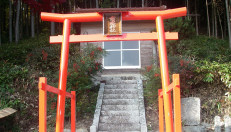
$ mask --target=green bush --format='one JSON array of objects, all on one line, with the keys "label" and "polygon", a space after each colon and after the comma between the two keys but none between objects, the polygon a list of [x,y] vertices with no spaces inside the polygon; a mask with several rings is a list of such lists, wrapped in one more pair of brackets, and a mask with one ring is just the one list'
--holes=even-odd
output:
[{"label": "green bush", "polygon": [[201,79],[205,82],[211,83],[215,81],[217,82],[221,81],[222,82],[229,88],[231,88],[231,64],[230,62],[224,63],[217,62],[215,61],[211,62],[206,60],[201,60],[203,61],[198,61],[196,64],[197,68],[196,71],[198,74],[197,78],[195,79]]},{"label": "green bush", "polygon": [[27,59],[27,54],[33,50],[39,47],[44,47],[44,46],[49,44],[48,39],[49,38],[47,34],[42,34],[38,38],[34,38],[26,39],[21,41],[20,40],[18,44],[12,43],[11,45],[10,43],[0,46],[0,59],[1,61],[11,63],[15,65],[24,65],[25,63],[26,57]]},{"label": "green bush", "polygon": [[70,60],[68,74],[67,86],[69,91],[73,90],[76,91],[77,99],[77,111],[83,114],[83,113],[90,112],[90,113],[94,112],[97,95],[98,87],[95,87],[93,82],[92,80],[95,75],[102,70],[102,64],[98,62],[105,54],[105,51],[100,47],[93,46],[91,43],[84,48],[74,54],[70,58]]},{"label": "green bush", "polygon": [[[228,42],[227,41],[214,38],[210,38],[206,36],[200,36],[185,40],[181,40],[177,45],[176,43],[176,49],[174,52],[170,52],[169,62],[173,60],[170,58],[178,57],[182,57],[184,56],[190,59],[189,63],[191,68],[189,70],[193,72],[193,76],[191,79],[187,78],[188,82],[190,82],[190,80],[193,80],[191,84],[189,85],[195,85],[201,82],[202,81],[203,82],[212,83],[215,79],[219,81],[222,81],[228,87],[230,87],[230,70],[231,64],[230,66],[231,56],[231,51],[228,46]],[[183,75],[184,76],[186,74],[181,74],[181,76]],[[171,68],[171,63],[170,66]]]},{"label": "green bush", "polygon": [[16,92],[22,90],[23,88],[24,83],[27,82],[27,78],[28,70],[26,67],[19,66],[8,63],[4,63],[0,64],[0,100],[1,98],[0,105],[0,109],[2,109],[6,107],[11,107],[17,109],[18,109],[22,108],[23,104],[19,99],[15,98],[12,95]]},{"label": "green bush", "polygon": [[[191,88],[194,83],[194,81],[193,79],[195,75],[194,71],[195,69],[194,59],[193,61],[192,58],[185,56],[180,56],[176,55],[172,56],[169,55],[168,57],[168,61],[169,69],[170,76],[172,76],[172,74],[180,74],[180,79],[181,85],[180,83],[181,90],[182,88],[184,92],[188,92],[190,88]],[[172,79],[171,77],[170,80]]]},{"label": "green bush", "polygon": [[[95,108],[96,99],[98,87],[94,87],[92,80],[94,76],[98,72],[102,70],[102,64],[98,62],[106,52],[100,47],[93,46],[91,43],[84,48],[80,50],[79,45],[70,45],[68,65],[67,89],[67,91],[76,91],[77,103],[77,111],[82,115],[87,112],[88,113],[92,113]],[[45,76],[48,80],[48,84],[57,87],[58,85],[58,79],[59,75],[58,73],[59,69],[61,45],[50,45],[52,46],[41,47],[34,49],[25,56],[27,56],[25,60],[27,66],[31,68],[35,72],[39,73],[39,76]],[[52,98],[48,98],[48,107],[52,109],[49,110],[49,114],[53,114],[57,111],[55,111],[57,100],[53,94],[48,95]],[[67,99],[66,108],[66,116],[68,117],[70,114],[70,101],[71,100]]]},{"label": "green bush", "polygon": [[148,104],[153,104],[154,101],[157,100],[158,96],[158,89],[161,89],[162,87],[161,82],[160,71],[159,67],[152,65],[151,66],[147,66],[145,69],[144,73],[143,74],[145,78],[144,85],[144,94],[145,100],[146,100]]},{"label": "green bush", "polygon": [[210,38],[206,36],[198,36],[190,39],[182,40],[181,40],[176,44],[173,46],[175,47],[173,50],[172,46],[174,45],[169,45],[170,51],[170,55],[181,55],[193,58],[194,59],[197,61],[203,59],[214,61],[227,62],[231,60],[231,50],[229,50],[228,43],[227,41],[219,39],[213,38],[212,37]]},{"label": "green bush", "polygon": [[[172,74],[180,74],[180,86],[182,90],[182,94],[187,94],[192,86],[193,85],[195,84],[195,80],[194,79],[195,75],[194,70],[195,70],[194,61],[187,57],[177,56],[168,56],[169,74],[170,84],[172,81]],[[144,95],[149,103],[153,103],[153,100],[157,99],[158,95],[158,89],[162,89],[161,84],[160,70],[159,66],[155,66],[151,65],[152,66],[147,66],[146,69],[143,74],[146,80],[144,82],[144,87],[145,85],[144,91]]]},{"label": "green bush", "polygon": [[29,68],[43,72],[44,71],[55,70],[57,71],[59,67],[60,55],[60,45],[52,45],[52,46],[40,48],[37,48],[33,50],[28,55],[27,53],[26,58],[25,60],[27,65],[31,67]]}]

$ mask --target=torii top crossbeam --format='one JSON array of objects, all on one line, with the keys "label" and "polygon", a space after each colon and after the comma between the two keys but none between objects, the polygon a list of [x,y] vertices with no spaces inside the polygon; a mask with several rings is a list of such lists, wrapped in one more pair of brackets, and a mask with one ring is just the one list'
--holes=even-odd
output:
[{"label": "torii top crossbeam", "polygon": [[[167,19],[172,18],[184,16],[186,15],[186,8],[184,7],[180,8],[166,10],[158,11],[132,11],[122,12],[122,20],[155,20],[157,16],[161,16],[163,19]],[[72,22],[91,22],[102,21],[103,16],[101,12],[87,13],[82,13],[68,14],[64,14],[48,13],[42,12],[41,15],[41,19],[44,21],[62,22],[66,19],[70,20]]]}]

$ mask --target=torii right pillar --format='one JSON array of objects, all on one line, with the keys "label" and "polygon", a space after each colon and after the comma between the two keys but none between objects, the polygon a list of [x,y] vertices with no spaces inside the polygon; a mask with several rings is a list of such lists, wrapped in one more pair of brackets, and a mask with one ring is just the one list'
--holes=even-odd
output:
[{"label": "torii right pillar", "polygon": [[170,84],[169,78],[168,63],[167,55],[166,44],[165,36],[164,25],[162,16],[157,16],[156,19],[156,24],[158,40],[159,55],[160,65],[161,77],[163,94],[164,104],[165,121],[166,127],[166,132],[173,132],[173,123],[172,108],[171,97],[171,93],[169,93],[167,92],[169,84]]}]

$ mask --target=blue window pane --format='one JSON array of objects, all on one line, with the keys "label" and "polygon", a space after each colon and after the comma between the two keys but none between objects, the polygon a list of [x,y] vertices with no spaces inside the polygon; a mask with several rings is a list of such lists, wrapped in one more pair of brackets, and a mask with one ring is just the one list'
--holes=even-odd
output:
[{"label": "blue window pane", "polygon": [[121,51],[107,51],[107,54],[104,58],[104,66],[121,66]]},{"label": "blue window pane", "polygon": [[122,44],[122,48],[125,49],[139,49],[139,42],[137,41],[123,41]]},{"label": "blue window pane", "polygon": [[139,50],[132,50],[128,51],[122,51],[122,59],[123,57],[122,62],[122,66],[139,66]]},{"label": "blue window pane", "polygon": [[112,41],[108,42],[104,42],[104,49],[108,50],[117,49],[121,49],[120,46],[120,41]]}]

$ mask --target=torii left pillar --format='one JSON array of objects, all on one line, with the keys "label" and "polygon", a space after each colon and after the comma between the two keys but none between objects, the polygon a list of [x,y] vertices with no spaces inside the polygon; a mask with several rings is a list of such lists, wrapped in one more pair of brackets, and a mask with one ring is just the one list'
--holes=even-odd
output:
[{"label": "torii left pillar", "polygon": [[63,29],[63,39],[61,49],[60,67],[59,76],[59,81],[58,90],[59,88],[62,92],[58,95],[57,106],[56,123],[56,132],[63,132],[64,128],[64,123],[65,105],[65,98],[66,98],[65,94],[66,90],[67,76],[68,60],[69,50],[69,38],[71,26],[71,21],[67,19],[64,20]]}]

